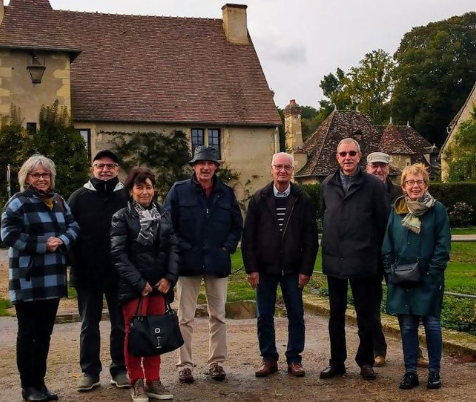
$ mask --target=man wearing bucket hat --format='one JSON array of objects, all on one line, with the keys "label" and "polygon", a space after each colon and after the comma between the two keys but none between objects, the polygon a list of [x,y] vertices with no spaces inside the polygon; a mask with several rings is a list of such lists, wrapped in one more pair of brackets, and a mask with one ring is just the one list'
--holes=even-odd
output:
[{"label": "man wearing bucket hat", "polygon": [[220,181],[216,174],[219,164],[216,148],[209,146],[198,146],[195,150],[193,159],[189,162],[193,170],[192,178],[174,183],[165,200],[164,206],[171,211],[173,224],[178,237],[181,256],[181,265],[177,287],[179,324],[185,344],[179,349],[177,366],[179,373],[179,382],[190,383],[194,381],[193,373],[192,342],[193,324],[201,282],[204,281],[207,301],[207,308],[209,316],[209,374],[213,380],[223,380],[226,376],[223,366],[227,355],[227,348],[225,318],[225,306],[227,294],[227,278],[231,272],[231,255],[235,251],[241,236],[243,222],[240,209],[232,189]]}]

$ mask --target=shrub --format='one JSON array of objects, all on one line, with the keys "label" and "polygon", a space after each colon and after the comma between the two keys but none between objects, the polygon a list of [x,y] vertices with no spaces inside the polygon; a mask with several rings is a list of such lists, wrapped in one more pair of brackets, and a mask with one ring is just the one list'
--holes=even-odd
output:
[{"label": "shrub", "polygon": [[469,226],[472,221],[473,216],[474,212],[473,208],[465,202],[456,202],[451,209],[449,207],[449,213],[450,225],[453,227],[465,227]]}]

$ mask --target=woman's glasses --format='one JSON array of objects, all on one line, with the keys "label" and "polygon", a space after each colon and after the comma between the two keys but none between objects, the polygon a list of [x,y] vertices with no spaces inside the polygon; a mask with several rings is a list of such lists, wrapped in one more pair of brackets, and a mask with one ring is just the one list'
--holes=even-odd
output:
[{"label": "woman's glasses", "polygon": [[406,183],[406,184],[410,186],[414,186],[416,184],[420,187],[422,187],[425,183],[425,181],[421,180],[408,180],[404,182]]},{"label": "woman's glasses", "polygon": [[33,178],[35,180],[39,180],[40,178],[45,179],[49,179],[50,177],[50,173],[33,173],[28,175]]},{"label": "woman's glasses", "polygon": [[356,151],[350,150],[352,151],[344,151],[338,152],[339,156],[343,157],[347,156],[347,154],[352,157],[356,156],[357,155],[357,151]]}]

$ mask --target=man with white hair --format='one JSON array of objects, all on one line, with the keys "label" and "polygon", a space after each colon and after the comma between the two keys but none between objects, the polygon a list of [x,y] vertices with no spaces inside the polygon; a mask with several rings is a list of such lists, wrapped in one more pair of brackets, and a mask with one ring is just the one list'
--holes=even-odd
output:
[{"label": "man with white hair", "polygon": [[281,288],[289,323],[288,328],[288,340],[285,354],[288,374],[295,377],[302,377],[306,374],[301,361],[301,354],[304,350],[305,334],[304,313],[302,295],[303,288],[308,283],[313,271],[318,248],[318,234],[314,207],[308,194],[291,182],[294,165],[293,155],[282,152],[273,156],[271,167],[273,181],[258,191],[251,197],[246,216],[242,242],[243,261],[250,285],[256,290],[257,312],[257,328],[259,345],[262,361],[261,365],[255,372],[255,377],[265,377],[278,371],[278,352],[276,346],[274,320],[277,286]]}]

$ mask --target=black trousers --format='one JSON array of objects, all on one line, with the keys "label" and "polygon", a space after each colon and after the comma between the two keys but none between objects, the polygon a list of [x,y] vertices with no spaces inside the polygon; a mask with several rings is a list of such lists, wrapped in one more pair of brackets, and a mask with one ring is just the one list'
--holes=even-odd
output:
[{"label": "black trousers", "polygon": [[17,365],[20,376],[21,384],[22,388],[29,387],[39,387],[43,385],[47,367],[47,359],[49,351],[51,337],[60,299],[56,298],[46,300],[23,302],[15,304],[16,315],[18,320],[17,347],[16,351]]},{"label": "black trousers", "polygon": [[80,364],[82,372],[95,378],[99,378],[99,374],[102,370],[102,364],[100,358],[100,346],[101,342],[100,329],[99,325],[102,318],[103,304],[103,295],[105,297],[107,304],[111,326],[110,341],[110,348],[111,364],[109,368],[110,373],[113,377],[120,373],[125,373],[126,369],[124,355],[124,339],[125,335],[123,315],[119,303],[117,291],[117,285],[114,284],[107,287],[104,291],[93,287],[77,287],[78,308],[81,319],[80,350]]},{"label": "black trousers", "polygon": [[380,355],[386,357],[387,349],[387,345],[383,331],[381,320],[381,313],[380,308],[383,295],[383,291],[382,286],[383,274],[375,276],[375,320],[374,324],[375,324],[373,336],[374,346],[374,356]]},{"label": "black trousers", "polygon": [[373,345],[373,334],[376,320],[375,317],[375,281],[373,278],[343,279],[327,276],[330,306],[329,331],[331,350],[330,366],[344,366],[347,357],[345,327],[345,314],[347,307],[347,292],[349,282],[351,288],[357,317],[359,344],[355,359],[356,363],[360,366],[367,365],[373,366],[374,362]]}]

